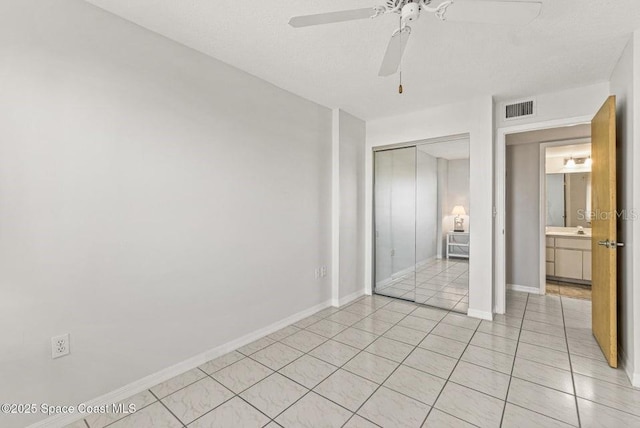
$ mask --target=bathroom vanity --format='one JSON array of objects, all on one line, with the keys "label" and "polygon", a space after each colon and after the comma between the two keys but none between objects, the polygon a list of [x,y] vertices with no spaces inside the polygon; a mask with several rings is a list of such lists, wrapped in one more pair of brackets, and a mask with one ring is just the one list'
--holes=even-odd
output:
[{"label": "bathroom vanity", "polygon": [[578,234],[578,228],[572,227],[548,227],[546,231],[546,273],[548,279],[585,284],[591,284],[591,229],[585,228],[583,234]]}]

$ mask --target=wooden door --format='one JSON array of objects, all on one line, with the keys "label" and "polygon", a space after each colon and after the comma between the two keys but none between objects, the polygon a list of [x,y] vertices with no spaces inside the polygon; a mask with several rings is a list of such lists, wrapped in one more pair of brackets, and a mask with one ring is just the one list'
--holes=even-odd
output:
[{"label": "wooden door", "polygon": [[617,257],[618,247],[616,229],[617,210],[616,199],[616,101],[615,96],[610,96],[593,119],[591,124],[592,152],[592,325],[593,333],[611,367],[617,367]]}]

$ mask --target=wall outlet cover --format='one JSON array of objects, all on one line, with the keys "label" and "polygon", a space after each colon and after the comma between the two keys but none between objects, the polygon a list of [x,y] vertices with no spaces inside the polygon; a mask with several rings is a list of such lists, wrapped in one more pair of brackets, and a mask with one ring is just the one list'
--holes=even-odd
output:
[{"label": "wall outlet cover", "polygon": [[51,340],[52,354],[52,358],[58,358],[70,354],[70,337],[68,333],[61,335],[52,337]]}]

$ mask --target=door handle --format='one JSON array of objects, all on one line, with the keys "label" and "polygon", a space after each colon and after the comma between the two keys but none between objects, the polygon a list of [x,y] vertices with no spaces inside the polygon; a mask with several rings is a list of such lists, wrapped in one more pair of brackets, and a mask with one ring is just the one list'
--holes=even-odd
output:
[{"label": "door handle", "polygon": [[619,247],[623,247],[626,245],[623,243],[618,242],[614,241],[611,241],[607,239],[608,240],[600,241],[599,240],[598,245],[604,246],[611,249]]}]

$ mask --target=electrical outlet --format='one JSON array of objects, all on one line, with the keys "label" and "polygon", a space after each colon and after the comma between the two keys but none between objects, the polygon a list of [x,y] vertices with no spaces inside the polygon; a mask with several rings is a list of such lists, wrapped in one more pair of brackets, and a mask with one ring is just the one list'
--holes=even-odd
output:
[{"label": "electrical outlet", "polygon": [[320,269],[316,268],[315,271],[315,279],[320,279]]},{"label": "electrical outlet", "polygon": [[70,354],[70,348],[69,333],[57,336],[51,338],[52,354],[53,359],[61,357]]},{"label": "electrical outlet", "polygon": [[327,267],[322,265],[320,274],[322,278],[326,277],[327,273]]}]

